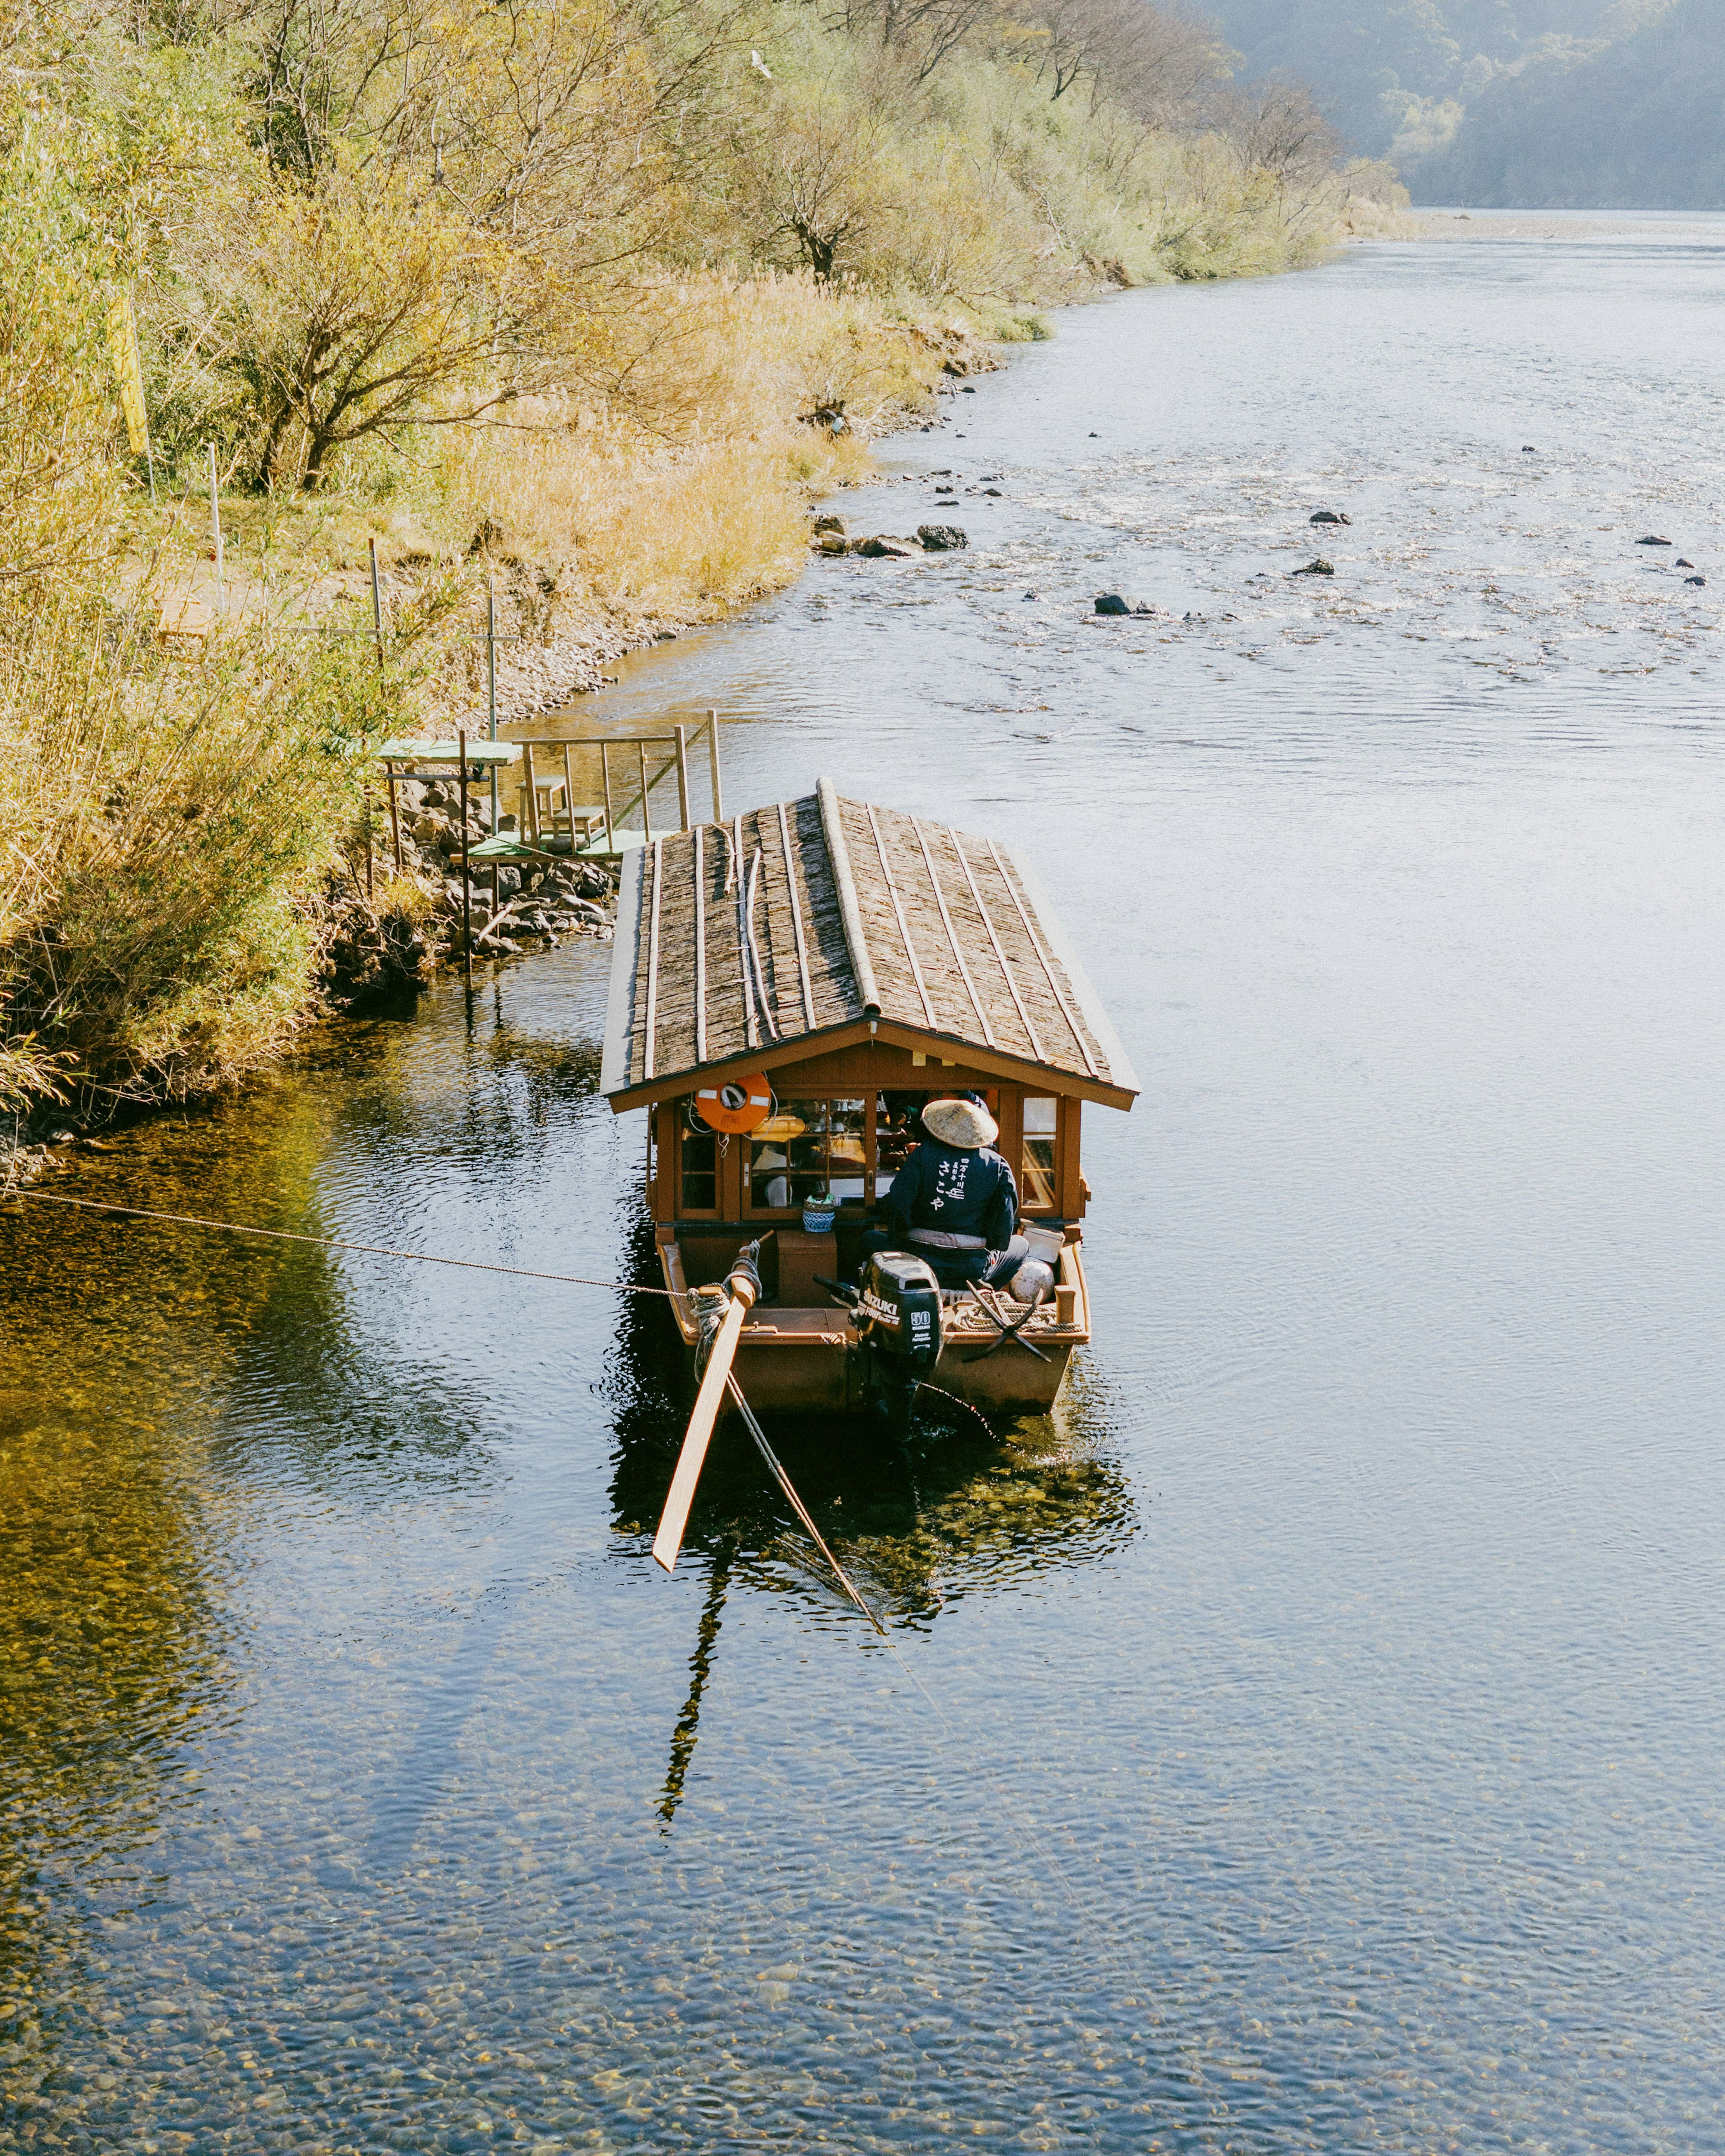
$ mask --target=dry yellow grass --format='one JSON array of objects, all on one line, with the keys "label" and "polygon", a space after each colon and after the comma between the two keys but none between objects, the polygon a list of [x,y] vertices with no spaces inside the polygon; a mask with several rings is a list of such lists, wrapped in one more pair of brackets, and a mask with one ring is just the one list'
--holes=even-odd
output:
[{"label": "dry yellow grass", "polygon": [[[445,484],[454,527],[493,531],[495,549],[557,568],[561,603],[645,618],[709,620],[792,579],[806,559],[809,495],[862,477],[869,469],[868,439],[927,399],[939,366],[938,349],[868,295],[819,285],[810,277],[768,275],[745,281],[715,275],[659,285],[642,295],[628,349],[617,354],[604,395],[515,408],[507,424],[463,429],[449,450]],[[844,414],[840,432],[814,419],[817,412]]]}]

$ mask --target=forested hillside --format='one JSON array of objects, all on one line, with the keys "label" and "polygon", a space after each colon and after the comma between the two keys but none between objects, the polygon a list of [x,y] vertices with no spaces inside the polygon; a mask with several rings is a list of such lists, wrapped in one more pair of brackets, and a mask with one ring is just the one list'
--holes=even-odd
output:
[{"label": "forested hillside", "polygon": [[1721,0],[1677,0],[1669,11],[1596,51],[1575,51],[1540,59],[1494,80],[1471,104],[1453,140],[1415,167],[1421,199],[1476,204],[1681,209],[1725,208],[1725,8]]},{"label": "forested hillside", "polygon": [[1241,52],[1247,80],[1292,69],[1312,85],[1321,105],[1347,141],[1365,154],[1393,159],[1417,201],[1530,206],[1688,208],[1725,205],[1725,25],[1718,0],[1434,0],[1412,8],[1383,0],[1296,0],[1286,8],[1263,0],[1222,0],[1218,16],[1225,38]]}]

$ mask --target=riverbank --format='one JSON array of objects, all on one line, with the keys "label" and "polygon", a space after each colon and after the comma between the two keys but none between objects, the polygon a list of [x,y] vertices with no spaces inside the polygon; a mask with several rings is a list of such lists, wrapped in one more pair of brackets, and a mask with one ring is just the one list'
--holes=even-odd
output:
[{"label": "riverbank", "polygon": [[[417,979],[436,953],[436,892],[357,885],[369,754],[391,734],[452,731],[479,706],[495,649],[502,718],[538,715],[599,685],[618,655],[725,617],[788,584],[809,557],[811,505],[868,475],[870,441],[929,417],[937,391],[1046,331],[1041,308],[1153,281],[1219,282],[1314,262],[1388,181],[1337,170],[1333,142],[1286,85],[1255,105],[1217,102],[1217,56],[1199,39],[1173,100],[1123,73],[1120,39],[1045,23],[1020,50],[978,20],[934,43],[768,13],[739,48],[734,22],[635,24],[600,1],[592,47],[573,54],[562,18],[534,18],[532,66],[568,97],[546,131],[493,105],[495,18],[475,14],[459,66],[433,40],[413,50],[403,103],[377,109],[369,43],[389,26],[362,6],[326,48],[320,21],[208,43],[100,16],[72,66],[45,69],[0,113],[0,248],[7,272],[0,395],[29,454],[20,458],[0,610],[0,818],[10,836],[0,887],[0,1107],[85,1121],[227,1087],[278,1058],[350,980]],[[285,116],[270,86],[305,39],[331,90],[320,110]],[[127,434],[108,393],[120,370]]]}]

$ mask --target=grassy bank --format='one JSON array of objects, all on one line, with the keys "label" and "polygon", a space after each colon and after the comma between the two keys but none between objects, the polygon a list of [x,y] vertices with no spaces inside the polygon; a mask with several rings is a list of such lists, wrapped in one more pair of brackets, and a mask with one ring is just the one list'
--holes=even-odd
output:
[{"label": "grassy bank", "polygon": [[[1106,0],[879,0],[828,13],[708,0],[597,0],[425,11],[415,0],[348,0],[338,8],[190,0],[144,16],[95,0],[69,16],[13,18],[0,116],[0,1103],[17,1113],[58,1098],[90,1119],[121,1103],[208,1091],[283,1052],[316,1004],[333,916],[354,902],[364,747],[389,730],[447,724],[476,694],[483,592],[498,589],[509,631],[566,649],[619,649],[671,624],[706,621],[793,578],[807,557],[809,501],[866,475],[870,440],[928,410],[938,383],[1010,341],[1047,333],[1041,309],[1133,283],[1276,272],[1394,213],[1393,175],[1338,169],[1333,141],[1298,92],[1237,97],[1213,36],[1197,19]],[[129,444],[115,384],[131,309],[151,458]],[[372,541],[387,578],[386,654],[324,632],[367,619]],[[220,610],[207,531],[212,459],[227,544]],[[410,923],[424,901],[406,887],[372,907]]]}]

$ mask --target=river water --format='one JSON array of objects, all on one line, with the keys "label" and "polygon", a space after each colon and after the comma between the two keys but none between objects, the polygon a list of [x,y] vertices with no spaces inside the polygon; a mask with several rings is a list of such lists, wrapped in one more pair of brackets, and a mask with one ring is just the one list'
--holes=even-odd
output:
[{"label": "river water", "polygon": [[[890,1621],[889,1649],[816,1582],[752,1455],[721,1444],[674,1579],[646,1554],[677,1431],[670,1337],[652,1304],[593,1291],[18,1208],[4,1219],[0,1467],[5,1519],[0,2148],[629,2151],[1673,2150],[1725,2147],[1720,2030],[1725,1471],[1721,1461],[1721,526],[1725,224],[1694,221],[1548,239],[1368,247],[1298,278],[1134,294],[1076,314],[891,452],[854,527],[963,522],[970,551],[913,563],[826,562],[752,619],[653,654],[592,710],[624,723],[723,706],[733,804],[840,786],[1006,837],[1040,869],[1143,1079],[1135,1112],[1086,1118],[1096,1344],[1054,1420],[949,1435],[900,1470],[792,1431],[786,1462]],[[221,1111],[135,1132],[54,1188],[500,1263],[611,1277],[640,1265],[639,1127],[595,1096],[607,951],[582,943],[342,1035]],[[1088,612],[1106,587],[1164,609],[1111,624]]]}]

